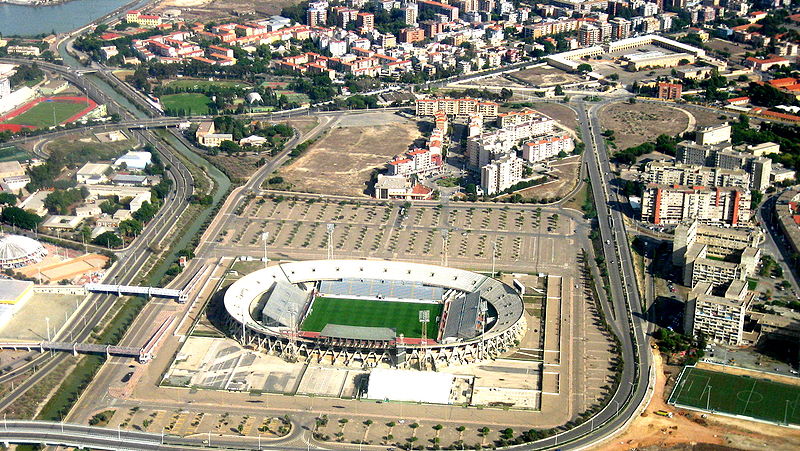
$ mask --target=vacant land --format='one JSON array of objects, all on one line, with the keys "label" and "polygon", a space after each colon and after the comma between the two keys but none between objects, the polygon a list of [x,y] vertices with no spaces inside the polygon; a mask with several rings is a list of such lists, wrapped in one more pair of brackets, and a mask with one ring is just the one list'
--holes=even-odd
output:
[{"label": "vacant land", "polygon": [[737,43],[717,38],[714,38],[707,41],[705,45],[717,52],[729,52],[734,59],[738,57],[743,57],[746,52],[754,51],[751,47],[741,43]]},{"label": "vacant land", "polygon": [[66,121],[87,108],[87,104],[74,102],[50,101],[44,101],[32,107],[28,110],[11,119],[7,120],[6,123],[32,126],[38,128],[49,127],[60,124]]},{"label": "vacant land", "polygon": [[718,125],[725,121],[732,120],[720,112],[710,111],[697,108],[687,109],[687,111],[695,117],[696,124],[696,128],[704,127],[714,125]]},{"label": "vacant land", "polygon": [[314,332],[320,332],[328,324],[352,326],[393,328],[398,336],[402,334],[406,337],[413,338],[419,338],[422,334],[421,324],[419,320],[419,312],[426,310],[430,312],[430,320],[427,325],[427,338],[436,339],[438,328],[438,319],[442,313],[442,305],[407,302],[376,301],[372,300],[317,297],[312,304],[312,310],[303,322],[302,330]]},{"label": "vacant land", "polygon": [[280,13],[283,7],[297,4],[298,0],[164,0],[155,8],[154,13],[159,13],[171,8],[177,8],[182,10],[181,19],[188,22],[198,20],[205,22],[215,18],[229,18],[235,15],[250,11],[256,12],[258,17],[266,17]]},{"label": "vacant land", "polygon": [[577,121],[575,111],[565,105],[556,103],[544,102],[537,103],[535,101],[532,108],[556,120],[558,123],[574,132],[577,127]]},{"label": "vacant land", "polygon": [[623,150],[655,139],[659,134],[675,135],[685,131],[689,123],[688,112],[670,106],[648,103],[629,104],[620,102],[608,105],[600,113],[601,126],[604,130],[609,129],[615,132],[617,148]]},{"label": "vacant land", "polygon": [[343,127],[335,129],[315,144],[300,157],[281,171],[281,175],[296,191],[344,195],[360,195],[364,193],[373,170],[383,167],[393,156],[405,152],[413,141],[420,136],[416,123],[409,121],[404,121],[391,125],[360,127]]},{"label": "vacant land", "polygon": [[209,111],[210,98],[204,94],[200,93],[181,93],[161,96],[160,100],[166,110],[170,110],[175,111],[182,110],[188,115],[207,114]]},{"label": "vacant land", "polygon": [[108,160],[118,156],[136,146],[136,142],[131,140],[124,140],[106,143],[102,143],[91,133],[76,132],[48,142],[43,150],[50,151],[54,149],[59,149],[66,153],[78,153],[87,154],[90,161],[101,160]]},{"label": "vacant land", "polygon": [[536,199],[545,202],[563,198],[575,188],[578,180],[578,172],[580,168],[581,161],[580,157],[574,157],[562,160],[552,164],[553,171],[549,174],[558,178],[548,183],[524,189],[518,192],[526,199]]},{"label": "vacant land", "polygon": [[535,86],[544,87],[574,83],[581,81],[580,77],[549,66],[543,66],[519,71],[511,73],[509,77]]},{"label": "vacant land", "polygon": [[670,403],[734,415],[753,418],[778,423],[800,424],[800,410],[796,409],[800,401],[800,387],[780,383],[766,379],[709,371],[687,366],[670,398]]}]

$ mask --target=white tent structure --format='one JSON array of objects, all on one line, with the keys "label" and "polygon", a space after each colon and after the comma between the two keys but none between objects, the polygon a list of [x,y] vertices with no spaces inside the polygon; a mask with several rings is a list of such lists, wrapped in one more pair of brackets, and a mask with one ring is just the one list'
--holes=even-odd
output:
[{"label": "white tent structure", "polygon": [[436,372],[426,372],[407,370],[377,368],[372,370],[369,376],[367,395],[367,399],[419,402],[438,404],[451,404],[451,392],[455,376],[452,374]]}]

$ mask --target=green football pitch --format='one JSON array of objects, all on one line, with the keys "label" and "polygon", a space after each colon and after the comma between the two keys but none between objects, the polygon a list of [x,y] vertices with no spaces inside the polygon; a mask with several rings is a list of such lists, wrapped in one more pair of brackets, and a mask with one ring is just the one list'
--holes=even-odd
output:
[{"label": "green football pitch", "polygon": [[686,367],[676,385],[669,399],[669,404],[696,408],[702,410],[746,417],[782,424],[800,424],[800,386],[790,385],[760,378],[722,373],[699,369],[692,367]]},{"label": "green football pitch", "polygon": [[322,297],[316,297],[311,307],[311,311],[303,322],[301,329],[305,331],[320,332],[328,324],[334,324],[352,326],[394,328],[398,336],[402,333],[405,337],[414,338],[422,337],[422,327],[419,321],[419,311],[424,310],[430,311],[430,320],[427,326],[427,337],[434,340],[437,336],[438,328],[437,318],[442,315],[442,304],[434,304],[334,298]]}]

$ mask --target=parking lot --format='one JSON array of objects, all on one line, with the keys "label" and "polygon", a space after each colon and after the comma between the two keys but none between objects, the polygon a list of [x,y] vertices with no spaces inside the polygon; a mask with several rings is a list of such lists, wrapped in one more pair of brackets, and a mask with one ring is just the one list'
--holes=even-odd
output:
[{"label": "parking lot", "polygon": [[575,229],[584,226],[572,217],[543,208],[520,205],[480,205],[455,203],[444,205],[413,205],[357,200],[332,201],[299,195],[290,199],[279,196],[254,197],[240,205],[230,227],[215,238],[215,256],[240,256],[262,257],[264,252],[263,233],[268,233],[267,254],[269,259],[299,259],[326,258],[328,250],[328,224],[333,224],[332,251],[334,258],[388,258],[458,266],[473,269],[490,269],[494,250],[496,269],[535,272],[566,268],[579,245]]}]

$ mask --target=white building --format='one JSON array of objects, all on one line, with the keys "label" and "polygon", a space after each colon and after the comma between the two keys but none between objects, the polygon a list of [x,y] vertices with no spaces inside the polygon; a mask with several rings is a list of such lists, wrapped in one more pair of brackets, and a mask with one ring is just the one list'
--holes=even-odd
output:
[{"label": "white building", "polygon": [[120,167],[124,163],[128,169],[144,170],[147,165],[151,163],[152,156],[150,152],[136,151],[131,151],[119,158],[114,163],[114,167],[116,168]]},{"label": "white building", "polygon": [[508,154],[486,165],[481,168],[481,187],[486,195],[492,195],[505,190],[522,180],[523,160],[512,154]]},{"label": "white building", "polygon": [[528,162],[536,162],[545,160],[556,156],[561,152],[570,153],[574,148],[574,143],[572,138],[568,135],[563,135],[559,136],[547,136],[524,144],[522,149],[523,155],[523,159]]}]

